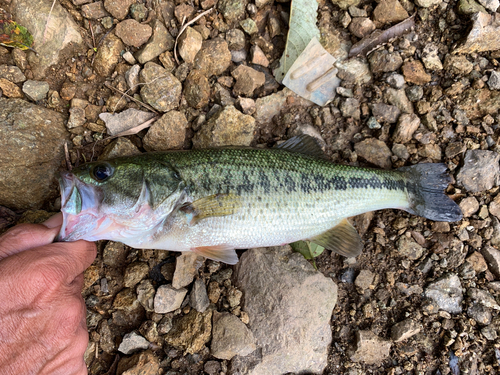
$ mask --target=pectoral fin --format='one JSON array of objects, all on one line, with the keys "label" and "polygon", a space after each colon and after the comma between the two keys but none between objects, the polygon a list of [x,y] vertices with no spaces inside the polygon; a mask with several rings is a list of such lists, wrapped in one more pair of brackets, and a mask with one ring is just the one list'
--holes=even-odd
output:
[{"label": "pectoral fin", "polygon": [[179,209],[186,214],[188,223],[190,226],[195,225],[198,221],[208,217],[226,216],[236,213],[242,205],[240,196],[235,194],[215,194],[197,200],[191,203],[187,203]]},{"label": "pectoral fin", "polygon": [[203,256],[212,260],[219,261],[226,263],[226,264],[235,265],[239,260],[234,248],[227,245],[219,245],[215,246],[207,246],[197,247],[190,249],[197,254]]},{"label": "pectoral fin", "polygon": [[346,257],[354,257],[360,254],[363,248],[363,242],[356,230],[346,219],[345,219],[335,227],[309,240],[328,249]]}]

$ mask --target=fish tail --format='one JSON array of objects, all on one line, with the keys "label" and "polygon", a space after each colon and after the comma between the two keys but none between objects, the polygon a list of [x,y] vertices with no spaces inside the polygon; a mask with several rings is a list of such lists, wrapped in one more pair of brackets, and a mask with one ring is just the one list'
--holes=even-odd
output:
[{"label": "fish tail", "polygon": [[446,172],[447,166],[442,163],[425,163],[412,166],[399,168],[398,171],[402,172],[405,177],[407,190],[409,198],[409,207],[405,210],[411,213],[435,221],[455,222],[461,220],[463,215],[459,206],[443,192],[451,182],[451,178]]}]

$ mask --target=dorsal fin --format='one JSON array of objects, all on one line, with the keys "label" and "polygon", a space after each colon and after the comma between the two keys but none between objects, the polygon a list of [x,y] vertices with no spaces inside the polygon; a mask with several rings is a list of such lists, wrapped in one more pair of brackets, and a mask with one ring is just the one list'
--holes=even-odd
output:
[{"label": "dorsal fin", "polygon": [[317,140],[313,137],[306,134],[301,135],[295,136],[280,144],[277,148],[284,149],[288,151],[300,153],[318,158],[326,158]]},{"label": "dorsal fin", "polygon": [[363,248],[363,242],[355,228],[344,218],[340,223],[331,229],[313,238],[310,238],[311,241],[317,244],[346,257],[354,257],[360,254]]}]

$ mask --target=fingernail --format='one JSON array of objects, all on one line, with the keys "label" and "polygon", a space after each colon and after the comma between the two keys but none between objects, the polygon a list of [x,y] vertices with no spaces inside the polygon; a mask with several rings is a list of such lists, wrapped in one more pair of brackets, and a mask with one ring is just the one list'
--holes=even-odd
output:
[{"label": "fingernail", "polygon": [[42,223],[43,225],[50,229],[61,226],[63,221],[62,213],[57,213]]}]

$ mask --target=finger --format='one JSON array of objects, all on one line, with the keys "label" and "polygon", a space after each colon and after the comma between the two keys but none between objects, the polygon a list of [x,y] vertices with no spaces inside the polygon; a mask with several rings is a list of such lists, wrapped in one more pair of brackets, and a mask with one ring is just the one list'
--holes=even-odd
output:
[{"label": "finger", "polygon": [[43,225],[35,224],[20,224],[10,229],[0,237],[0,260],[11,255],[33,248],[52,243],[55,237],[57,236],[59,229],[58,227],[49,228]]},{"label": "finger", "polygon": [[67,242],[53,243],[47,246],[36,248],[31,250],[35,256],[44,257],[48,257],[47,260],[60,270],[60,275],[64,280],[70,284],[92,264],[96,256],[97,252],[95,243],[82,240],[79,240],[74,242]]},{"label": "finger", "polygon": [[42,224],[48,228],[58,228],[62,225],[63,221],[63,217],[62,213],[58,213],[52,216],[44,222]]}]

